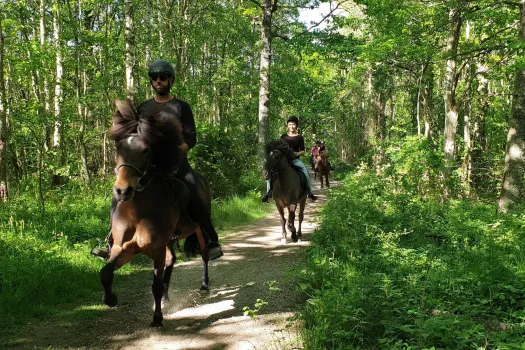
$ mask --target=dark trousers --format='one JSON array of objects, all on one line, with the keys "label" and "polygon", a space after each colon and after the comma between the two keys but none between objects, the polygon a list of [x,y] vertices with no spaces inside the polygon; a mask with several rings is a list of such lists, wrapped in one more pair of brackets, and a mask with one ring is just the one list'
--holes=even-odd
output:
[{"label": "dark trousers", "polygon": [[198,195],[198,190],[194,171],[189,164],[187,158],[183,158],[179,167],[177,177],[186,184],[190,192],[189,215],[192,220],[199,223],[200,227],[212,242],[218,243],[218,235],[211,221],[211,218],[208,214],[208,210],[205,204]]}]

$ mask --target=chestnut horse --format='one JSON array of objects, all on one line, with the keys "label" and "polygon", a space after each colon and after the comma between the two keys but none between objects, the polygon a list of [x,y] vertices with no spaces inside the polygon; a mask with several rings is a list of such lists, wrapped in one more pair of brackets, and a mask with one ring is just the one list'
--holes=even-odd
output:
[{"label": "chestnut horse", "polygon": [[[284,141],[280,140],[276,141],[270,141],[266,146],[266,168],[272,175],[273,189],[272,196],[274,200],[281,219],[282,231],[281,243],[285,245],[287,233],[285,225],[291,233],[291,238],[292,242],[297,242],[302,235],[301,231],[301,227],[304,216],[304,212],[306,199],[306,193],[298,172],[291,164],[291,159],[295,156]],[[297,205],[299,205],[299,210],[298,219],[299,217],[298,229],[296,230],[294,222]],[[284,209],[286,208],[288,212],[288,219],[286,220],[284,216]]]},{"label": "chestnut horse", "polygon": [[323,178],[324,177],[325,178],[325,182],[327,187],[330,187],[329,178],[330,170],[330,166],[328,158],[328,151],[326,150],[322,150],[324,151],[320,151],[316,161],[316,169],[314,177],[314,180],[317,176],[317,173],[319,173],[319,178],[322,189],[324,187]]},{"label": "chestnut horse", "polygon": [[[104,303],[110,306],[117,306],[117,297],[112,290],[114,271],[130,261],[140,252],[153,259],[154,271],[152,290],[155,302],[153,321],[150,326],[163,326],[162,301],[167,299],[169,282],[175,261],[175,255],[172,247],[174,243],[195,233],[198,241],[203,262],[203,272],[201,289],[208,289],[208,255],[203,234],[198,224],[187,218],[183,213],[176,188],[166,175],[178,165],[183,156],[178,146],[183,142],[181,125],[176,119],[163,113],[161,109],[143,111],[139,116],[131,102],[116,101],[117,110],[113,116],[113,124],[110,133],[116,144],[117,159],[116,166],[116,180],[113,187],[114,197],[118,202],[111,220],[113,243],[107,264],[100,270],[100,277],[104,290]],[[201,175],[198,182],[199,194],[206,204],[211,208],[211,200],[209,189]],[[202,214],[209,215],[210,211]]]}]

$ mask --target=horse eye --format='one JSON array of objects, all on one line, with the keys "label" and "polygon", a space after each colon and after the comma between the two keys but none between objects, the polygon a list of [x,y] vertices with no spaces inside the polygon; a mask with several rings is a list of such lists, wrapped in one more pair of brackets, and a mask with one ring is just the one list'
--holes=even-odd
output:
[{"label": "horse eye", "polygon": [[144,149],[142,152],[143,154],[147,154],[150,153],[150,149],[148,148]]}]

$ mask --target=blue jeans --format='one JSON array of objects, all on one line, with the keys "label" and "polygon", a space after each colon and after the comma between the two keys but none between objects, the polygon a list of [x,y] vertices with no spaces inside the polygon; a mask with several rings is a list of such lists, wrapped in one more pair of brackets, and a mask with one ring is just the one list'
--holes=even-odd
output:
[{"label": "blue jeans", "polygon": [[[296,166],[297,166],[304,175],[306,182],[306,187],[307,195],[313,194],[312,193],[312,185],[310,177],[306,167],[300,158],[296,158],[291,162]],[[269,178],[267,181],[266,179],[267,185],[267,194],[270,190],[271,185],[271,181]]]}]

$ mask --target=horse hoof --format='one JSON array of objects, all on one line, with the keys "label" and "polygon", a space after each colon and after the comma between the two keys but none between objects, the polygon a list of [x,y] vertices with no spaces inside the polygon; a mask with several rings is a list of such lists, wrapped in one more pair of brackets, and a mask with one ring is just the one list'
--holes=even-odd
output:
[{"label": "horse hoof", "polygon": [[291,239],[293,243],[294,243],[298,242],[298,238],[293,236],[292,237]]},{"label": "horse hoof", "polygon": [[112,293],[110,295],[106,295],[105,293],[103,300],[106,305],[111,307],[115,307],[118,303],[118,300],[116,294]]},{"label": "horse hoof", "polygon": [[153,322],[149,325],[152,327],[163,327],[162,320],[163,322],[163,317],[161,313],[154,313]]},{"label": "horse hoof", "polygon": [[154,327],[159,328],[163,327],[162,321],[156,321],[154,320],[150,325],[150,327]]},{"label": "horse hoof", "polygon": [[207,291],[209,290],[209,286],[204,284],[202,286],[201,284],[200,290],[203,291]]},{"label": "horse hoof", "polygon": [[281,238],[281,244],[283,244],[283,245],[287,243],[286,238]]}]

